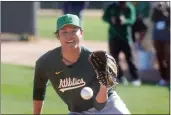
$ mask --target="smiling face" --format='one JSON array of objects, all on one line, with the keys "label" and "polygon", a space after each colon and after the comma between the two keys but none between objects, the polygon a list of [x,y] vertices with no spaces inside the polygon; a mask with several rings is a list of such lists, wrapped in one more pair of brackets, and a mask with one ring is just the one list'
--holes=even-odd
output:
[{"label": "smiling face", "polygon": [[80,41],[83,35],[83,31],[79,27],[71,25],[66,25],[60,29],[57,34],[56,33],[58,39],[60,40],[62,48],[68,48],[66,49],[71,48],[78,48],[80,45]]}]

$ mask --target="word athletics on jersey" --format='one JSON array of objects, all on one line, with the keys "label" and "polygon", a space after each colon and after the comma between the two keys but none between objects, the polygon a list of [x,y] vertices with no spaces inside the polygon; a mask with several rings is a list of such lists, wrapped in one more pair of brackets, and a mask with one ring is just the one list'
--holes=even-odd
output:
[{"label": "word athletics on jersey", "polygon": [[72,78],[68,77],[70,78],[60,79],[60,83],[58,89],[59,87],[59,91],[64,92],[68,90],[70,90],[85,86],[86,84],[86,82],[82,79],[84,78],[79,79],[75,78],[76,77]]}]

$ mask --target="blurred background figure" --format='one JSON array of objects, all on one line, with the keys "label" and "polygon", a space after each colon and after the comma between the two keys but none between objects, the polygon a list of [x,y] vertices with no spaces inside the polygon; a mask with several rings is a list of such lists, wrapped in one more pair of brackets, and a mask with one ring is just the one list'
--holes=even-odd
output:
[{"label": "blurred background figure", "polygon": [[88,6],[88,2],[84,1],[65,1],[63,5],[63,12],[64,14],[68,14],[68,13],[77,15],[82,21],[83,19],[83,13],[84,9]]},{"label": "blurred background figure", "polygon": [[136,20],[132,27],[132,37],[133,41],[135,44],[136,48],[141,49],[142,49],[142,41],[144,38],[147,32],[148,27],[146,23],[145,24],[145,19],[149,17],[150,9],[150,2],[146,1],[136,1],[132,2],[134,3],[136,10]]},{"label": "blurred background figure", "polygon": [[108,41],[109,45],[109,49],[111,54],[116,60],[119,66],[119,69],[118,82],[122,82],[122,83],[126,84],[128,83],[123,81],[125,81],[125,77],[123,77],[123,70],[122,70],[120,65],[119,64],[119,55],[122,51],[125,55],[126,59],[130,72],[132,79],[132,83],[134,86],[138,86],[141,85],[141,81],[137,73],[137,70],[134,64],[133,65],[132,54],[130,44],[132,44],[131,31],[131,25],[133,25],[136,19],[136,14],[134,5],[130,2],[121,1],[119,2],[113,2],[112,4],[108,5],[104,12],[103,19],[106,22],[110,24],[108,32],[109,36]]},{"label": "blurred background figure", "polygon": [[156,55],[158,60],[160,73],[162,78],[159,82],[158,84],[160,85],[164,85],[165,86],[170,84],[170,2],[156,2],[156,5],[155,3],[152,13],[152,17],[151,17],[153,24],[154,22],[153,29],[153,34],[152,32],[153,38],[154,47],[156,51]]}]

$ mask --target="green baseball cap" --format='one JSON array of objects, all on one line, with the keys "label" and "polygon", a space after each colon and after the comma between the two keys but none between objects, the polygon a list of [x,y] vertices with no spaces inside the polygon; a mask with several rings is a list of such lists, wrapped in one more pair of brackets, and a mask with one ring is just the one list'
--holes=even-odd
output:
[{"label": "green baseball cap", "polygon": [[81,28],[82,26],[81,25],[81,21],[78,17],[77,15],[70,14],[66,14],[62,16],[60,16],[57,20],[57,27],[56,32],[57,32],[63,27],[66,25],[73,25]]}]

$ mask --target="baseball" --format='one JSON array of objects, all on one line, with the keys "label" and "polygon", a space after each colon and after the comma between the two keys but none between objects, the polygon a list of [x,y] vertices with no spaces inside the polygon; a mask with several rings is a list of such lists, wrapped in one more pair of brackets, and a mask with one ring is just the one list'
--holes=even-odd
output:
[{"label": "baseball", "polygon": [[93,94],[93,90],[89,87],[84,87],[81,91],[81,97],[85,100],[90,100],[88,99],[92,98]]}]

